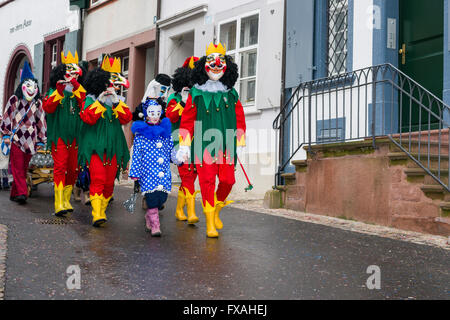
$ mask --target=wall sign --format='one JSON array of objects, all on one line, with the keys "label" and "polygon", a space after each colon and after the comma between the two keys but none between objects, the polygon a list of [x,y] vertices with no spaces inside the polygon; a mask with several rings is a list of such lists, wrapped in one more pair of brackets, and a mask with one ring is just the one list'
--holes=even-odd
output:
[{"label": "wall sign", "polygon": [[23,23],[19,24],[18,24],[15,26],[10,28],[10,34],[20,31],[26,28],[31,26],[32,22],[32,20],[27,20],[25,19]]},{"label": "wall sign", "polygon": [[397,20],[392,18],[388,18],[387,25],[387,48],[390,49],[397,49]]}]

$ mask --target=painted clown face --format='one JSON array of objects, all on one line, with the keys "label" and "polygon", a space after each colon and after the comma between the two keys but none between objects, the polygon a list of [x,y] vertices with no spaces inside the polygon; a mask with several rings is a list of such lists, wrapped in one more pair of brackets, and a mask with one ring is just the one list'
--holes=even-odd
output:
[{"label": "painted clown face", "polygon": [[124,76],[119,73],[111,72],[110,81],[110,85],[117,91],[121,89],[121,87],[128,88],[129,88],[129,81]]},{"label": "painted clown face", "polygon": [[221,79],[225,72],[227,67],[225,57],[223,54],[216,53],[212,53],[206,57],[206,60],[205,69],[210,79],[214,81],[219,81],[217,80]]},{"label": "painted clown face", "polygon": [[24,98],[29,102],[32,101],[37,94],[38,92],[38,86],[36,82],[30,79],[26,80],[25,80],[22,85],[22,90]]},{"label": "painted clown face", "polygon": [[147,107],[146,112],[146,119],[147,123],[154,124],[158,124],[160,120],[162,113],[162,106],[157,103],[156,101],[152,100],[151,99],[150,105]]},{"label": "painted clown face", "polygon": [[83,73],[81,68],[75,63],[70,63],[66,64],[66,78],[70,78],[72,77],[76,79],[78,79],[78,77],[82,76]]}]

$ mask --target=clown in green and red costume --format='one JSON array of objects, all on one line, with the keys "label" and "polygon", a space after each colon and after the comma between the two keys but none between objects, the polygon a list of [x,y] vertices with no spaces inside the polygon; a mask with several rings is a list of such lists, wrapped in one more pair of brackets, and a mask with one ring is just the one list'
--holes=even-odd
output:
[{"label": "clown in green and red costume", "polygon": [[86,96],[86,91],[80,83],[83,75],[83,71],[79,64],[77,52],[74,57],[70,51],[66,57],[62,51],[62,64],[53,69],[50,76],[50,89],[43,101],[43,108],[46,112],[47,132],[47,144],[49,149],[51,149],[54,162],[54,171],[55,215],[60,216],[73,211],[70,201],[73,187],[76,181],[78,173],[78,165],[77,156],[81,125],[82,123],[79,114],[83,107]]},{"label": "clown in green and red costume", "polygon": [[[175,92],[169,97],[167,106],[166,115],[170,120],[172,124],[172,132],[178,133],[184,108],[187,100],[189,91],[192,86],[192,72],[195,66],[194,63],[199,60],[198,57],[188,57],[181,68],[177,68],[172,78],[172,85]],[[194,163],[187,163],[187,162],[177,167],[181,179],[181,183],[178,195],[176,211],[175,215],[178,220],[182,221],[186,221],[190,224],[196,224],[199,220],[195,211],[195,197],[197,193],[195,190],[195,181],[197,177],[197,172]],[[184,208],[186,205],[187,217],[184,213]],[[191,154],[193,151],[193,146],[191,146]]]},{"label": "clown in green and red costume", "polygon": [[[226,51],[222,44],[216,45],[210,43],[205,57],[196,62],[192,77],[194,85],[190,92],[181,118],[180,131],[180,148],[177,154],[178,161],[183,162],[194,163],[197,170],[203,203],[203,210],[206,218],[207,236],[214,239],[220,235],[216,232],[224,227],[219,215],[221,210],[230,203],[227,199],[235,182],[235,167],[237,156],[245,145],[245,137],[246,125],[243,107],[234,86],[238,78],[237,66],[231,57],[226,55]],[[194,152],[191,153],[191,146],[194,142]],[[216,190],[216,178],[219,182]]]},{"label": "clown in green and red costume", "polygon": [[107,221],[106,210],[114,190],[114,183],[121,170],[126,169],[130,158],[128,146],[121,126],[129,123],[132,119],[132,114],[124,101],[123,97],[119,97],[116,92],[122,86],[129,88],[128,80],[121,75],[121,64],[120,59],[106,56],[101,67],[90,72],[87,77],[86,82],[87,96],[84,107],[80,115],[83,122],[82,129],[83,133],[79,151],[79,162],[82,166],[87,165],[90,173],[90,197],[92,208],[93,224],[96,228]]}]

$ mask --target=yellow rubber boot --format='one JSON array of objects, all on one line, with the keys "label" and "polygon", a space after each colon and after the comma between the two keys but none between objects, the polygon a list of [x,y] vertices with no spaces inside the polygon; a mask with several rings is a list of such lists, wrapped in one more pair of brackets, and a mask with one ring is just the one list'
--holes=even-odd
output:
[{"label": "yellow rubber boot", "polygon": [[90,196],[91,205],[92,207],[93,225],[94,227],[98,227],[107,221],[106,220],[103,216],[101,212],[102,208],[102,202],[103,195],[99,195],[95,194],[94,196]]},{"label": "yellow rubber boot", "polygon": [[181,188],[181,186],[178,192],[178,195],[176,211],[175,215],[176,219],[180,221],[184,221],[188,220],[188,219],[184,213],[184,207],[186,204],[186,197],[183,192]]},{"label": "yellow rubber boot", "polygon": [[206,234],[208,238],[218,238],[219,234],[216,229],[215,224],[215,208],[211,206],[208,202],[206,202],[206,206],[202,207],[205,215],[206,221]]},{"label": "yellow rubber boot", "polygon": [[63,205],[66,211],[69,212],[73,212],[74,210],[70,202],[73,188],[73,186],[65,186],[63,190]]},{"label": "yellow rubber boot", "polygon": [[54,189],[55,205],[55,216],[61,216],[66,215],[67,211],[64,206],[64,187],[62,183],[62,182],[58,185],[60,186],[55,185]]},{"label": "yellow rubber boot", "polygon": [[104,220],[107,221],[106,210],[110,201],[112,198],[112,196],[108,198],[105,198],[103,195],[101,196],[102,200],[101,215]]},{"label": "yellow rubber boot", "polygon": [[200,221],[196,214],[195,209],[195,197],[198,192],[196,190],[192,196],[186,188],[186,198],[187,216],[188,216],[187,221],[188,219],[188,224],[194,224]]},{"label": "yellow rubber boot", "polygon": [[214,219],[215,217],[215,223],[216,229],[220,230],[223,229],[223,223],[220,218],[220,213],[223,208],[234,202],[235,201],[219,201],[218,202],[217,197],[215,194],[215,214]]}]

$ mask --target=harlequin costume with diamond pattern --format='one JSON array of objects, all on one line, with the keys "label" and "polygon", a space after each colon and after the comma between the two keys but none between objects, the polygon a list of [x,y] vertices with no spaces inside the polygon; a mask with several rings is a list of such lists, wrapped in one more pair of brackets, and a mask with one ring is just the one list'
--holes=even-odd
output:
[{"label": "harlequin costume with diamond pattern", "polygon": [[[77,159],[78,145],[78,138],[80,135],[81,121],[79,113],[83,106],[86,95],[86,91],[78,80],[83,75],[83,71],[78,65],[79,61],[77,52],[74,57],[70,51],[66,57],[62,51],[62,65],[59,66],[52,70],[51,78],[54,82],[45,97],[43,103],[43,108],[46,113],[47,129],[47,147],[51,149],[54,162],[54,171],[55,215],[60,216],[73,211],[70,201],[73,187],[76,181],[78,173],[78,163]],[[70,78],[70,81],[65,81],[66,76]]]},{"label": "harlequin costume with diamond pattern", "polygon": [[[190,154],[190,163],[194,163],[197,169],[203,204],[203,209],[206,219],[207,237],[214,238],[219,236],[217,230],[224,228],[219,216],[221,209],[233,201],[226,201],[235,182],[236,147],[242,148],[245,144],[245,132],[246,128],[244,112],[236,90],[233,88],[238,78],[237,67],[230,56],[226,56],[226,51],[222,44],[216,45],[210,44],[204,57],[197,62],[193,73],[194,86],[190,91],[181,119],[180,130],[180,149],[177,154],[177,158],[183,158]],[[213,131],[222,133],[222,139],[217,140],[204,137],[205,133]],[[190,147],[195,141],[194,152],[190,153]],[[219,182],[216,190],[216,181],[217,177]]]},{"label": "harlequin costume with diamond pattern", "polygon": [[[177,203],[175,215],[178,220],[182,221],[186,221],[190,224],[196,224],[199,220],[195,211],[195,196],[199,192],[195,190],[195,181],[197,177],[197,172],[193,163],[185,163],[177,167],[181,181],[181,184],[178,193]],[[182,67],[176,70],[172,80],[172,84],[175,91],[169,98],[166,113],[172,124],[172,132],[176,132],[177,135],[180,126],[182,114],[185,106],[186,101],[183,101],[182,92],[185,88],[191,88],[191,73],[195,66],[194,63],[198,61],[198,57],[188,57],[185,61]],[[186,207],[187,217],[184,213],[184,207]],[[191,152],[193,152],[193,146],[191,146]]]},{"label": "harlequin costume with diamond pattern", "polygon": [[[79,156],[79,164],[88,166],[90,174],[90,197],[92,208],[93,224],[96,228],[107,221],[106,210],[113,194],[115,179],[119,177],[120,171],[126,169],[130,157],[127,143],[122,126],[132,121],[132,114],[122,98],[117,96],[116,102],[111,98],[101,99],[101,95],[109,90],[114,93],[121,86],[129,87],[128,80],[121,75],[121,63],[119,58],[111,58],[106,55],[101,68],[90,72],[86,80],[86,88],[88,92],[84,108],[80,114],[83,123],[82,128],[83,135],[80,143]],[[102,88],[97,92],[92,93],[90,87]],[[93,81],[101,83],[89,83]]]}]

